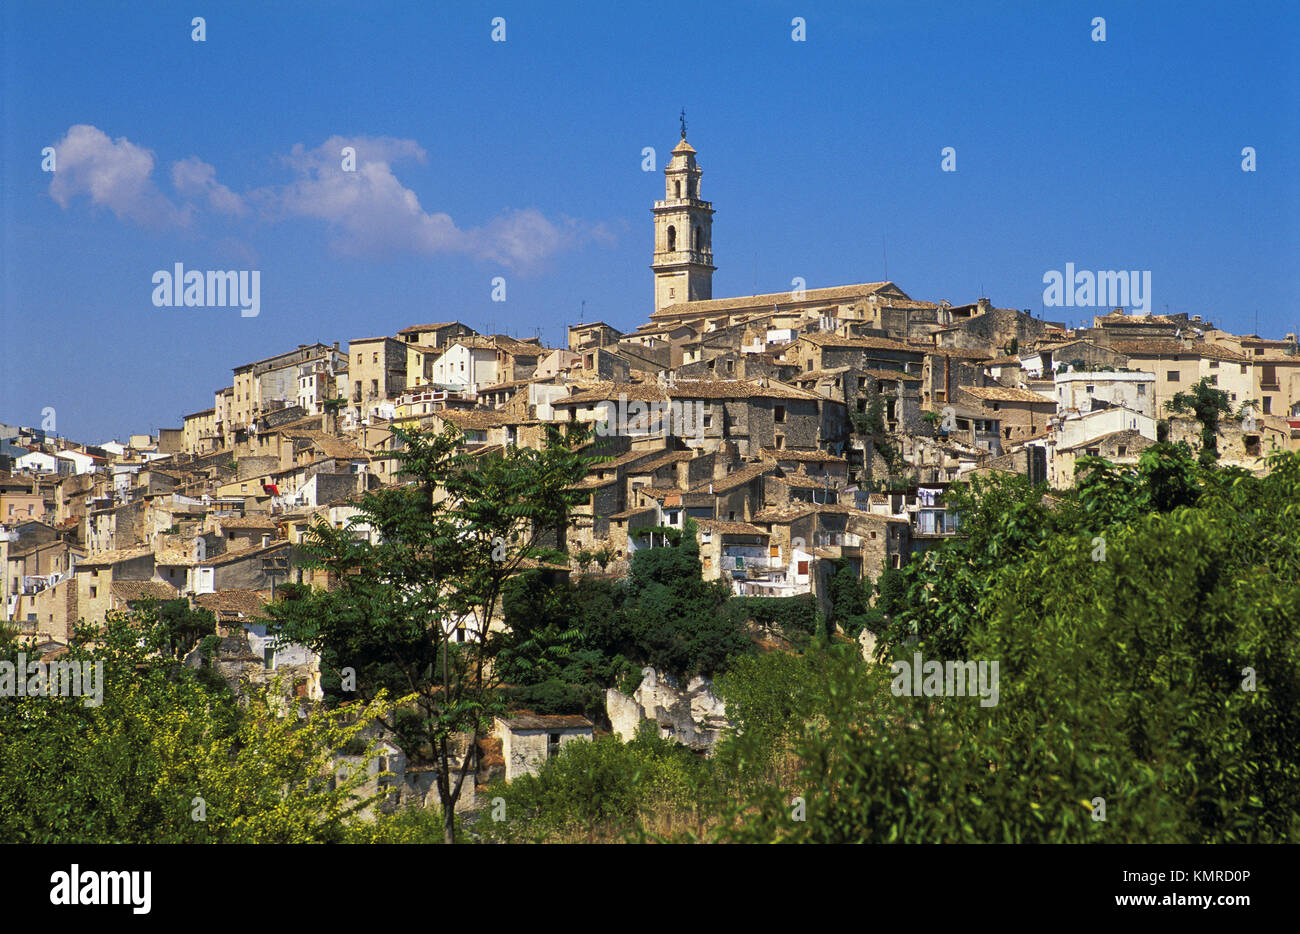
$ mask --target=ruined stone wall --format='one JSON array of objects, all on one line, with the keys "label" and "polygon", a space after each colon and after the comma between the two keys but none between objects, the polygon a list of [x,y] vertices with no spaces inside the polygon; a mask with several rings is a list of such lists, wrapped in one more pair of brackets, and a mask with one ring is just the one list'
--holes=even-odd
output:
[{"label": "ruined stone wall", "polygon": [[730,724],[725,715],[725,705],[713,692],[712,681],[696,675],[682,688],[676,679],[648,667],[643,670],[641,683],[631,697],[613,688],[607,691],[606,708],[614,733],[624,741],[631,741],[643,719],[656,723],[661,737],[672,739],[695,750],[711,753],[723,732]]}]

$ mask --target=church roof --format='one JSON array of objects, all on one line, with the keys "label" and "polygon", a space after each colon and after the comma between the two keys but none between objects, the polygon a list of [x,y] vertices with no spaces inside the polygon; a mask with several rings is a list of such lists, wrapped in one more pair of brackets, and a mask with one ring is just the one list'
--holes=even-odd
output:
[{"label": "church roof", "polygon": [[884,281],[817,289],[805,289],[797,298],[795,292],[790,291],[725,299],[716,299],[682,302],[667,306],[652,313],[652,322],[666,319],[698,317],[724,312],[749,309],[770,310],[772,306],[793,305],[803,306],[857,299],[876,293],[886,293],[893,297],[909,299],[893,282]]}]

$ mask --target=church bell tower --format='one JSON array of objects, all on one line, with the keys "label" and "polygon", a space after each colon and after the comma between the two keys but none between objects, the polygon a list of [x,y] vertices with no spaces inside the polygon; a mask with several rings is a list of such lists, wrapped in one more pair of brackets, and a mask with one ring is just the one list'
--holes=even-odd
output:
[{"label": "church bell tower", "polygon": [[665,199],[653,204],[655,240],[652,268],[655,279],[655,312],[677,303],[710,299],[713,266],[711,242],[712,205],[700,198],[700,180],[702,173],[696,162],[696,150],[686,141],[686,125],[683,111],[681,137],[665,169]]}]

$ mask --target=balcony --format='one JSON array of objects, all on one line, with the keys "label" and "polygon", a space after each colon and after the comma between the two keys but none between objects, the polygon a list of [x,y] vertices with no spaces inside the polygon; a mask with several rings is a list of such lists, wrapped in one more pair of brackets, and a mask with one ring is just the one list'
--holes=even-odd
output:
[{"label": "balcony", "polygon": [[712,252],[710,247],[700,250],[680,249],[669,251],[656,251],[653,256],[654,265],[659,266],[694,264],[712,266]]},{"label": "balcony", "polygon": [[662,200],[656,200],[653,205],[655,210],[674,210],[679,209],[685,206],[712,211],[711,202],[693,198],[686,199]]},{"label": "balcony", "polygon": [[783,567],[780,559],[766,556],[732,555],[725,554],[721,557],[720,568],[725,571],[742,570],[768,570],[779,569]]}]

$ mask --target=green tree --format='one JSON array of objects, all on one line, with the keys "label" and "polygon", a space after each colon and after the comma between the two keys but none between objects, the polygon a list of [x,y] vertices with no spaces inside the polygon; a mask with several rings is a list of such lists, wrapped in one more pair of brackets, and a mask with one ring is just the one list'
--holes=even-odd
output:
[{"label": "green tree", "polygon": [[731,591],[726,581],[703,581],[695,522],[688,518],[677,544],[638,550],[633,556],[624,606],[624,618],[634,637],[637,657],[658,669],[677,675],[711,674],[723,668],[730,657],[753,649],[753,644],[734,618],[723,611]]},{"label": "green tree", "polygon": [[1220,416],[1230,413],[1231,409],[1227,393],[1214,387],[1209,377],[1204,377],[1195,384],[1190,391],[1177,393],[1164,404],[1169,411],[1191,413],[1201,425],[1201,448],[1198,460],[1202,466],[1212,466],[1218,459],[1217,435]]},{"label": "green tree", "polygon": [[[1133,516],[1094,516],[1107,531],[1104,557],[1094,550],[1088,529],[1070,525],[1087,512],[1068,510],[1033,549],[1015,549],[975,592],[976,621],[964,638],[965,658],[1000,662],[999,702],[985,707],[972,698],[895,695],[888,667],[865,665],[849,654],[832,659],[823,676],[808,680],[794,710],[768,719],[784,725],[799,766],[794,776],[753,791],[734,805],[719,835],[721,840],[821,842],[1282,842],[1300,833],[1300,729],[1292,713],[1300,696],[1300,663],[1295,652],[1300,601],[1300,542],[1287,532],[1300,515],[1300,454],[1272,457],[1269,476],[1199,474],[1196,502]],[[1099,798],[1106,802],[1106,821],[1093,819]],[[789,819],[800,798],[804,820]],[[1140,488],[1149,506],[1161,499]]]},{"label": "green tree", "polygon": [[367,701],[385,691],[414,698],[380,721],[413,761],[432,764],[443,812],[444,841],[455,842],[455,806],[475,759],[479,739],[490,732],[493,716],[505,711],[499,678],[491,663],[503,645],[499,631],[488,624],[498,615],[503,590],[511,577],[564,549],[569,510],[588,497],[577,487],[596,458],[581,452],[589,433],[551,427],[541,449],[511,447],[503,453],[473,457],[458,453],[459,433],[451,429],[441,435],[396,431],[404,446],[395,455],[407,484],[369,492],[360,503],[358,516],[342,530],[318,522],[306,543],[312,565],[329,571],[333,586],[324,590],[285,587],[284,598],[269,608],[270,631],[287,641],[308,645],[320,655],[327,674],[321,680],[331,700],[355,696]]}]

